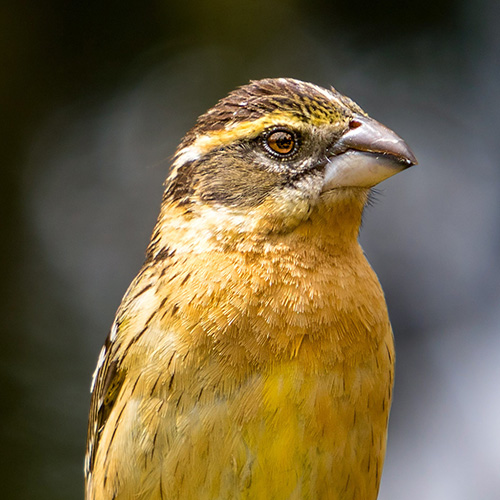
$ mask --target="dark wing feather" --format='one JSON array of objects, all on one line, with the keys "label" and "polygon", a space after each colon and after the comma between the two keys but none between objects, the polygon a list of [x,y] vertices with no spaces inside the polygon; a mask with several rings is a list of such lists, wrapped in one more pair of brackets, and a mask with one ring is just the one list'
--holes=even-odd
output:
[{"label": "dark wing feather", "polygon": [[[93,470],[94,462],[102,431],[113,408],[125,379],[125,372],[121,370],[118,361],[114,358],[113,354],[116,350],[115,342],[112,338],[111,332],[107,338],[101,352],[96,370],[93,377],[87,439],[87,444],[85,464],[85,478],[88,479]],[[118,329],[118,325],[116,322],[113,329]]]}]

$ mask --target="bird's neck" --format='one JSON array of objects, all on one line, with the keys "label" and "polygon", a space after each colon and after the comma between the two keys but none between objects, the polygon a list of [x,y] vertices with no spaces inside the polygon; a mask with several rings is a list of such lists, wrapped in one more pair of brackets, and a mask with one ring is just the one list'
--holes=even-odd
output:
[{"label": "bird's neck", "polygon": [[147,254],[152,257],[168,248],[187,255],[193,255],[205,252],[228,252],[257,253],[262,249],[275,246],[290,245],[292,251],[301,240],[306,246],[315,245],[326,245],[340,252],[356,245],[364,209],[370,190],[359,188],[344,188],[323,193],[314,203],[307,199],[294,203],[293,208],[284,207],[281,203],[271,206],[263,205],[250,209],[241,210],[225,207],[211,207],[204,204],[188,206],[172,204],[164,204]]},{"label": "bird's neck", "polygon": [[[209,352],[216,352],[228,358],[228,364],[238,366],[229,360],[245,360],[240,366],[270,363],[279,360],[301,359],[307,366],[324,365],[326,359],[333,363],[346,358],[362,358],[366,344],[390,328],[381,288],[357,241],[363,205],[338,198],[333,209],[329,199],[312,211],[309,218],[292,231],[264,236],[253,233],[229,239],[201,221],[193,233],[193,217],[184,226],[178,214],[170,220],[164,215],[158,235],[156,254],[150,256],[156,263],[154,269],[161,269],[160,279],[153,275],[156,300],[166,312],[165,329],[175,327],[180,350],[210,344]],[[169,247],[161,244],[163,238],[169,242]]]}]

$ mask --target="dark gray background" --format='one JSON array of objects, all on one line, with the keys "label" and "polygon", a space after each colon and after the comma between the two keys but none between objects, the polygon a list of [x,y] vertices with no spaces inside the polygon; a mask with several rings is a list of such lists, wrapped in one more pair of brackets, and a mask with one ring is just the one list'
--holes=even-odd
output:
[{"label": "dark gray background", "polygon": [[421,164],[380,185],[378,202],[367,212],[361,240],[386,292],[397,343],[397,379],[380,500],[494,500],[500,492],[500,280],[500,173],[498,152],[500,115],[500,3],[495,0],[370,1],[282,0],[205,0],[177,2],[30,0],[4,0],[0,8],[1,189],[2,229],[0,256],[2,261],[0,373],[1,379],[0,445],[2,498],[67,500],[83,498],[82,470],[91,372],[122,295],[139,268],[158,210],[171,154],[196,117],[236,86],[261,77],[290,76],[337,88],[358,102],[367,112],[406,138]]}]

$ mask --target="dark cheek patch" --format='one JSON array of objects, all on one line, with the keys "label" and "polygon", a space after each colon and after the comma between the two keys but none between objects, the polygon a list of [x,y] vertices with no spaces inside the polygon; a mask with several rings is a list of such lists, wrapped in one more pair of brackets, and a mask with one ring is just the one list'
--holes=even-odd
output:
[{"label": "dark cheek patch", "polygon": [[216,165],[207,165],[200,175],[197,194],[202,201],[209,204],[216,204],[233,207],[250,208],[260,205],[274,188],[280,184],[279,173],[263,170],[252,164],[249,165],[243,160],[231,156],[230,163],[217,161]]}]

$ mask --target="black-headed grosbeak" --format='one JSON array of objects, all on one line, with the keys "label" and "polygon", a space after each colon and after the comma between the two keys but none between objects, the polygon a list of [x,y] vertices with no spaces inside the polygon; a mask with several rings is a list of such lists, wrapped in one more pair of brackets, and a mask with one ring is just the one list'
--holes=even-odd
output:
[{"label": "black-headed grosbeak", "polygon": [[167,183],[159,217],[143,267],[125,295],[99,359],[93,380],[86,466],[86,500],[193,499],[314,499],[375,500],[382,472],[393,378],[394,348],[391,328],[382,289],[358,242],[359,223],[372,186],[417,162],[405,142],[340,93],[294,79],[257,80],[232,92],[201,117],[179,145]]}]

